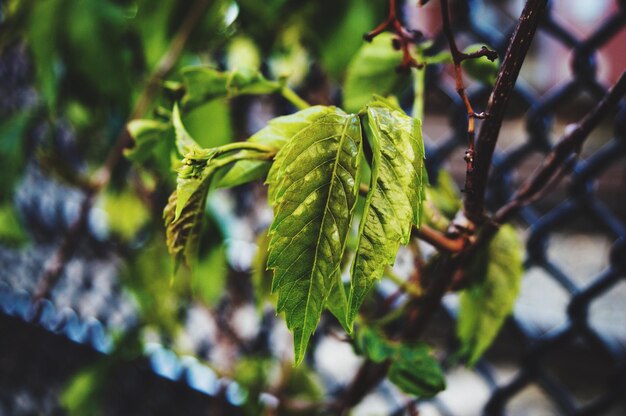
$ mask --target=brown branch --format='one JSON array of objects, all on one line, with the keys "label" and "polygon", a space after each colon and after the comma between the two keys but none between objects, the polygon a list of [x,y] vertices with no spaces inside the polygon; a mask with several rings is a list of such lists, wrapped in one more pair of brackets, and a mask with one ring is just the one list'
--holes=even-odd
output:
[{"label": "brown branch", "polygon": [[497,211],[493,217],[485,226],[480,236],[480,240],[489,239],[499,229],[500,225],[507,222],[525,205],[539,198],[547,188],[562,178],[577,159],[585,141],[605,116],[612,112],[626,94],[626,71],[624,71],[616,83],[606,94],[603,98],[582,120],[572,127],[567,129],[566,133],[546,158],[543,163],[524,183],[515,193],[509,202]]},{"label": "brown branch", "polygon": [[412,231],[413,235],[414,236],[432,245],[440,251],[452,253],[460,252],[468,242],[461,236],[455,237],[451,237],[432,228],[426,224],[422,224],[419,229],[415,227]]},{"label": "brown branch", "polygon": [[363,363],[346,389],[339,398],[328,406],[328,410],[337,415],[343,415],[348,413],[350,409],[362,401],[364,397],[383,380],[386,376],[390,366],[390,362],[375,363],[367,358]]},{"label": "brown branch", "polygon": [[[44,298],[48,296],[60,277],[67,262],[73,255],[80,238],[86,230],[90,210],[98,193],[108,185],[113,171],[121,159],[124,149],[131,143],[131,138],[126,126],[120,133],[113,148],[109,152],[103,166],[95,175],[90,187],[86,189],[86,194],[80,209],[78,217],[70,227],[53,256],[47,261],[34,293],[35,300]],[[150,75],[146,84],[129,117],[128,121],[142,116],[147,110],[159,89],[162,79],[171,71],[178,60],[191,33],[207,10],[211,0],[196,0],[183,21],[179,30],[175,35],[166,52]]]},{"label": "brown branch", "polygon": [[574,128],[570,129],[545,160],[543,164],[525,183],[515,194],[509,203],[496,212],[492,220],[485,224],[475,242],[465,246],[461,252],[439,263],[440,267],[435,270],[435,275],[425,297],[408,308],[420,311],[405,335],[406,339],[416,339],[423,331],[440,302],[442,297],[453,285],[458,286],[467,283],[456,281],[457,272],[466,266],[480,248],[485,246],[495,235],[502,224],[508,221],[521,207],[535,199],[556,179],[560,178],[567,167],[571,165],[573,158],[577,156],[590,133],[600,122],[609,113],[618,105],[620,99],[626,95],[626,70],[620,77],[618,81],[605,96]]},{"label": "brown branch", "polygon": [[484,221],[484,195],[493,154],[507,105],[514,88],[516,81],[541,17],[547,4],[547,0],[527,0],[512,38],[500,69],[485,112],[489,115],[482,124],[473,156],[473,168],[466,174],[464,209],[466,216],[471,220],[479,224]]},{"label": "brown branch", "polygon": [[418,41],[423,38],[422,32],[407,29],[398,18],[396,0],[389,0],[389,9],[387,18],[374,29],[363,36],[364,40],[371,42],[377,36],[386,30],[390,30],[398,36],[393,40],[394,48],[402,51],[403,55],[402,63],[397,68],[398,72],[408,72],[412,67],[417,68],[422,68],[425,64],[419,63],[410,55],[410,45]]},{"label": "brown branch", "polygon": [[464,159],[466,162],[466,171],[468,175],[473,169],[475,132],[475,118],[483,118],[484,116],[475,113],[465,90],[462,73],[462,69],[461,65],[464,60],[471,59],[476,59],[484,56],[493,61],[498,57],[497,52],[490,50],[484,46],[479,50],[471,53],[464,53],[459,50],[454,37],[450,20],[448,4],[448,0],[440,0],[442,21],[442,29],[447,40],[453,61],[457,93],[463,102],[466,108],[468,120],[467,132],[468,138],[468,147],[465,153]]}]

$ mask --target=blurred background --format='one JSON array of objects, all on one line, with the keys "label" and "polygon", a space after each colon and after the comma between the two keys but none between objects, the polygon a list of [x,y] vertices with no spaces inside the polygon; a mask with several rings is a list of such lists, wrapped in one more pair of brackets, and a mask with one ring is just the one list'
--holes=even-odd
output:
[{"label": "blurred background", "polygon": [[[167,81],[180,81],[180,68],[203,63],[223,70],[246,66],[259,68],[269,79],[283,79],[309,103],[343,105],[342,83],[364,35],[387,16],[386,0],[177,0],[4,0],[0,8],[0,415],[316,414],[314,406],[349,384],[361,360],[343,338],[334,319],[324,315],[305,364],[293,369],[291,337],[266,295],[271,277],[262,267],[266,228],[273,218],[261,182],[216,192],[209,197],[198,266],[170,280],[172,264],[165,247],[161,212],[176,182],[168,157],[155,156],[137,163],[122,157],[120,144],[129,145],[125,124],[131,119],[159,115]],[[354,410],[355,415],[407,414],[416,407],[421,415],[513,415],[626,414],[626,162],[626,106],[623,101],[619,113],[610,115],[588,140],[572,176],[519,214],[515,222],[526,243],[526,273],[516,311],[492,348],[474,370],[451,366],[448,370],[448,389],[433,400],[416,402],[385,381]],[[570,123],[576,122],[598,101],[626,67],[626,2],[619,0],[553,0],[524,65],[499,141],[488,198],[491,209],[501,206],[544,157]],[[427,67],[424,130],[431,181],[444,168],[461,185],[464,177],[465,109],[455,92],[452,72],[444,64]],[[216,99],[186,114],[182,122],[204,148],[247,138],[276,116],[296,111],[284,98],[272,95]],[[520,0],[451,0],[454,28],[460,46],[485,42],[502,55],[524,3]],[[421,30],[434,42],[428,54],[445,49],[436,0],[419,9],[414,0],[398,3],[407,26]],[[454,350],[455,295],[448,295],[427,336],[445,364]],[[484,109],[490,88],[467,79],[469,95],[477,111]],[[409,112],[413,99],[409,78],[394,91]],[[401,249],[394,269],[406,277],[412,260]],[[391,293],[396,287],[384,279],[378,287],[379,296]]]}]

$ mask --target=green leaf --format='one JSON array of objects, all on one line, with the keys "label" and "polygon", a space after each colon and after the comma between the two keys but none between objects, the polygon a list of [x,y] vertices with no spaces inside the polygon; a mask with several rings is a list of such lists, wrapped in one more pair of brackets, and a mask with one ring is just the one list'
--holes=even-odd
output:
[{"label": "green leaf", "polygon": [[352,325],[365,296],[378,279],[382,277],[385,266],[393,263],[400,244],[405,244],[409,241],[412,225],[419,225],[421,205],[425,180],[423,176],[424,156],[424,148],[420,121],[407,116],[402,112],[384,101],[378,100],[367,105],[364,120],[366,134],[372,150],[372,167],[369,190],[366,199],[361,223],[359,229],[359,239],[354,261],[352,265],[348,323]]},{"label": "green leaf", "polygon": [[392,45],[393,33],[382,33],[370,43],[365,43],[357,53],[348,67],[346,77],[344,91],[344,108],[348,111],[357,111],[371,100],[373,94],[378,94],[384,96],[401,91],[402,88],[409,85],[411,77],[397,73],[396,69],[402,60],[402,52],[394,49]]},{"label": "green leaf", "polygon": [[268,68],[273,77],[280,80],[293,87],[300,86],[305,79],[311,67],[310,63],[311,59],[309,51],[303,44],[303,27],[296,24],[282,31],[274,45],[273,51],[268,60]]},{"label": "green leaf", "polygon": [[60,401],[68,415],[79,415],[90,414],[96,416],[105,414],[102,408],[102,397],[107,380],[110,375],[110,371],[101,364],[98,363],[80,371],[72,377],[60,396]]},{"label": "green leaf", "polygon": [[388,376],[390,381],[397,385],[400,389],[409,394],[424,398],[432,397],[446,387],[444,374],[437,360],[431,355],[430,348],[425,344],[410,345],[389,340],[382,334],[372,328],[364,327],[359,329],[356,340],[356,347],[359,353],[365,356],[370,360],[378,363],[389,362],[390,366]]},{"label": "green leaf", "polygon": [[278,154],[269,175],[270,194],[275,216],[270,229],[270,240],[268,267],[274,270],[273,291],[278,291],[277,312],[284,311],[288,328],[294,333],[295,360],[297,365],[303,359],[309,339],[318,324],[321,314],[340,269],[341,261],[357,198],[362,147],[359,117],[355,115],[349,115],[334,107],[318,107],[301,112],[313,122],[297,132]]},{"label": "green leaf", "polygon": [[[346,9],[341,19],[338,24],[332,25],[326,30],[320,30],[314,31],[311,35],[316,37],[317,42],[320,52],[320,58],[323,63],[324,69],[334,76],[339,76],[346,68],[354,56],[362,45],[362,38],[353,34],[365,33],[377,24],[378,12],[382,4],[375,2],[371,2],[359,0],[350,0],[344,2],[340,5],[334,5]],[[319,10],[324,13],[323,9]]]},{"label": "green leaf", "polygon": [[388,375],[389,380],[406,393],[422,398],[430,398],[446,388],[445,377],[441,368],[436,359],[432,357],[429,347],[424,344],[419,344],[415,346],[402,345],[399,349],[390,367]]},{"label": "green leaf", "polygon": [[495,338],[507,317],[511,312],[520,289],[520,285],[523,272],[522,253],[522,246],[516,231],[511,225],[504,225],[483,252],[479,253],[468,269],[469,277],[474,283],[461,293],[459,316],[457,322],[457,334],[461,342],[460,355],[467,359],[469,365],[475,364]]},{"label": "green leaf", "polygon": [[186,108],[194,107],[203,103],[217,98],[228,97],[251,94],[270,94],[281,91],[282,85],[275,81],[267,80],[258,70],[249,68],[237,68],[229,72],[222,72],[212,68],[204,67],[188,67],[182,70],[182,72],[186,87],[186,92],[181,104]]},{"label": "green leaf", "polygon": [[173,108],[172,115],[172,123],[174,127],[175,132],[176,146],[180,155],[185,156],[191,152],[200,150],[201,148],[197,142],[193,139],[184,126],[182,120],[180,110],[178,104],[175,104]]},{"label": "green leaf", "polygon": [[184,261],[189,266],[193,264],[198,251],[199,238],[209,186],[200,186],[193,192],[189,195],[179,214],[177,212],[179,204],[178,199],[178,189],[172,193],[164,210],[164,216],[166,232],[166,241],[169,253],[175,258],[175,271],[179,264]]},{"label": "green leaf", "polygon": [[[248,140],[250,142],[263,144],[279,151],[284,145],[288,139],[304,128],[311,124],[310,114],[315,114],[319,111],[321,107],[314,107],[294,114],[275,118],[269,122],[267,126],[251,136]],[[233,164],[226,174],[220,178],[217,186],[227,188],[236,186],[262,178],[267,174],[272,165],[272,161],[252,160],[242,160]]]},{"label": "green leaf", "polygon": [[133,139],[135,143],[134,147],[129,149],[124,149],[124,154],[129,160],[141,163],[148,159],[152,154],[153,149],[171,128],[170,124],[154,120],[141,119],[139,120],[133,120],[127,124],[127,128],[130,135]]},{"label": "green leaf", "polygon": [[393,344],[382,335],[375,330],[368,327],[363,327],[358,330],[356,340],[356,346],[359,350],[360,354],[377,363],[381,363],[392,358],[395,354],[398,346]]}]

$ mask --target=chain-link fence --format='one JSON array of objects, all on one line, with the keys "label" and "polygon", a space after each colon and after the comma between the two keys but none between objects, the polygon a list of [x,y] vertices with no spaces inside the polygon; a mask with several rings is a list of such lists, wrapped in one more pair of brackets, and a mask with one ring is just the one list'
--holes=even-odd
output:
[{"label": "chain-link fence", "polygon": [[[526,207],[517,218],[516,224],[526,231],[526,274],[521,297],[510,327],[501,334],[500,341],[509,348],[508,357],[515,368],[503,379],[485,359],[478,368],[488,382],[491,392],[484,409],[484,414],[544,414],[552,412],[570,415],[623,414],[626,385],[626,308],[625,276],[626,234],[624,189],[626,145],[626,105],[622,102],[620,110],[606,125],[593,132],[583,156],[564,185],[552,188],[542,201]],[[600,100],[607,90],[607,83],[600,81],[599,67],[625,53],[626,2],[595,4],[598,8],[607,7],[612,11],[584,31],[574,30],[561,13],[564,7],[584,7],[578,3],[552,2],[542,22],[530,56],[522,73],[510,111],[513,115],[501,135],[501,145],[495,156],[488,197],[489,206],[494,209],[504,204],[541,155],[546,154],[566,128],[562,121],[574,122],[582,116],[581,110]],[[446,73],[432,71],[428,76],[427,85],[453,100],[452,130],[431,144],[426,152],[430,172],[456,164],[465,148],[465,107],[456,96]],[[457,2],[455,28],[471,40],[493,45],[502,57],[510,37],[500,35],[511,31],[514,26],[500,25],[496,31],[487,21],[506,21],[502,16],[491,19],[483,13],[482,2]],[[471,88],[470,98],[473,104],[485,105],[488,88]],[[566,65],[569,73],[559,72]],[[507,2],[488,2],[500,3],[504,10]],[[601,54],[618,54],[602,58]]]}]

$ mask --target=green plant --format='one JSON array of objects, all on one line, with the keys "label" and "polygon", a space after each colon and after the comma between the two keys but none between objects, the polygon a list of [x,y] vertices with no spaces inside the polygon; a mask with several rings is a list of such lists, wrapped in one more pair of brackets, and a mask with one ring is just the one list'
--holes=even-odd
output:
[{"label": "green plant", "polygon": [[[521,245],[514,227],[505,224],[521,206],[538,196],[550,182],[559,178],[605,110],[611,108],[625,88],[624,76],[597,108],[564,138],[538,170],[504,207],[492,214],[485,212],[484,196],[492,155],[506,106],[546,1],[528,0],[498,73],[497,53],[482,45],[458,49],[445,0],[440,1],[443,28],[450,50],[434,54],[433,45],[420,32],[408,30],[398,18],[396,1],[390,0],[387,18],[361,41],[356,34],[373,27],[379,14],[376,6],[357,0],[332,5],[337,14],[329,18],[323,11],[332,2],[300,2],[292,0],[163,2],[159,8],[145,2],[46,0],[41,2],[13,2],[5,11],[24,29],[37,65],[36,75],[49,118],[67,118],[86,137],[103,130],[116,109],[130,117],[106,159],[90,147],[90,162],[99,168],[93,176],[70,174],[52,163],[51,172],[85,190],[86,198],[78,218],[41,278],[36,297],[47,297],[85,229],[91,206],[98,203],[110,214],[113,238],[127,248],[141,229],[152,229],[148,244],[126,256],[125,286],[135,295],[142,313],[141,325],[175,335],[179,324],[175,318],[179,304],[199,299],[210,308],[216,302],[228,281],[222,241],[228,238],[229,224],[207,204],[215,190],[263,182],[275,217],[267,232],[259,232],[253,279],[256,301],[273,303],[293,333],[296,370],[263,356],[248,355],[231,373],[248,390],[250,413],[259,412],[259,396],[269,389],[283,400],[281,411],[288,414],[304,410],[289,395],[306,397],[305,411],[331,410],[341,414],[353,407],[385,377],[409,395],[430,398],[446,387],[435,352],[423,340],[424,332],[445,292],[460,292],[457,333],[461,345],[456,358],[473,366],[492,342],[514,306],[522,273]],[[440,172],[429,186],[421,128],[424,118],[425,67],[452,63],[458,93],[467,110],[466,174],[463,199],[448,173]],[[310,339],[326,309],[334,316],[364,363],[352,384],[330,401],[324,403],[318,382],[304,361]],[[275,117],[245,140],[234,109],[251,96],[270,98],[288,114]],[[102,387],[95,379],[97,369],[80,375],[64,397],[69,409],[85,409]],[[298,95],[310,74],[313,59],[326,70],[327,81],[343,85],[343,102],[332,102],[329,91],[308,91],[308,101]],[[465,91],[463,72],[494,88],[484,113],[475,113]],[[395,283],[407,299],[399,304],[377,297],[374,288],[383,276]],[[400,246],[407,246],[416,265],[408,279],[397,276],[393,264]],[[3,208],[8,238],[22,241],[13,211]],[[2,129],[21,132],[30,114],[25,112],[10,119]],[[413,86],[412,115],[405,113],[397,98]],[[141,45],[137,50],[124,51],[116,47],[126,35]],[[22,155],[20,147],[9,141],[3,153]],[[420,241],[435,247],[435,254],[424,255]],[[41,154],[40,161],[56,160],[52,151]],[[484,119],[476,141],[475,119]],[[67,79],[80,79],[83,88],[75,88]],[[222,64],[216,59],[216,49],[226,56]],[[107,37],[88,37],[94,29]],[[159,197],[163,188],[170,195],[167,201]],[[10,44],[12,31],[0,40]],[[228,328],[223,331],[240,343]],[[122,154],[133,166],[123,164]]]}]

